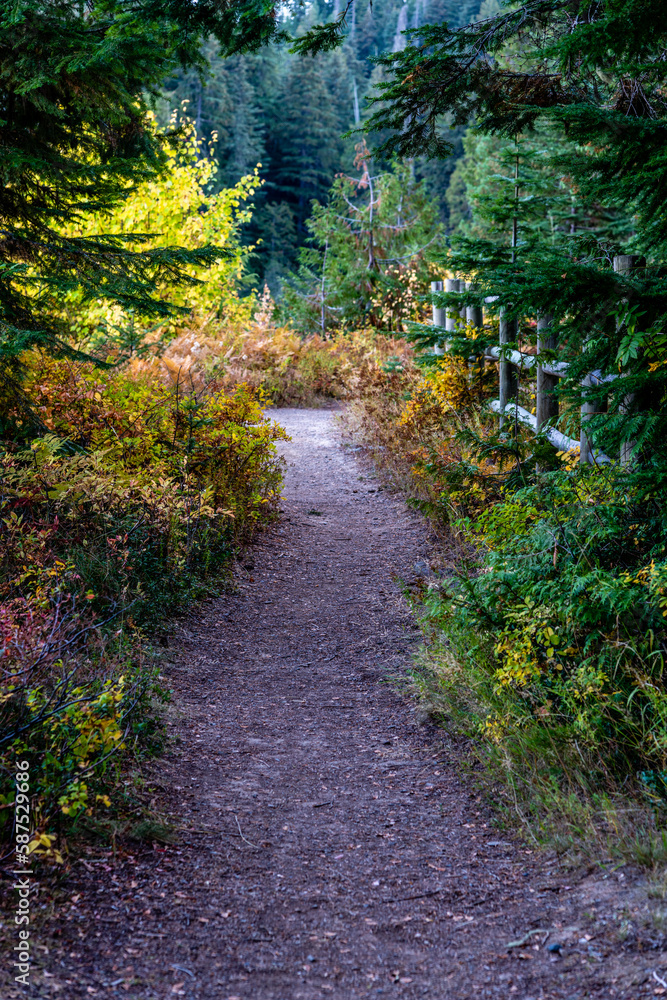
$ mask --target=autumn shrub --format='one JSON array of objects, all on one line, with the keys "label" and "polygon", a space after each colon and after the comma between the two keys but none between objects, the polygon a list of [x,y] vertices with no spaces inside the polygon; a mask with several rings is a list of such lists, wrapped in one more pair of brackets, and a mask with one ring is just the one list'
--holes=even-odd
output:
[{"label": "autumn shrub", "polygon": [[193,315],[190,325],[183,328],[158,356],[133,360],[132,371],[153,373],[167,382],[180,372],[197,385],[204,385],[213,376],[219,384],[230,390],[239,383],[261,390],[263,399],[275,406],[317,406],[332,400],[348,400],[357,397],[365,380],[380,366],[393,358],[397,364],[412,357],[412,350],[403,338],[382,335],[368,329],[336,334],[324,339],[317,334],[304,336],[288,326],[278,326],[273,320],[273,303],[266,289],[257,305],[253,319],[240,325],[217,321],[212,315],[202,320]]},{"label": "autumn shrub", "polygon": [[[402,359],[394,358],[362,374],[347,420],[350,431],[361,436],[366,444],[414,502],[438,524],[448,524],[479,493],[479,503],[492,487],[488,482],[482,487],[481,471],[488,473],[498,465],[488,456],[480,463],[464,439],[466,431],[483,433],[490,421],[483,404],[491,393],[493,371],[474,366],[454,357],[444,356],[425,369],[417,366],[410,354]],[[458,489],[452,486],[458,476]]]},{"label": "autumn shrub", "polygon": [[[12,776],[16,759],[29,759],[36,830],[31,847],[57,859],[63,830],[107,807],[119,763],[137,743],[145,747],[159,738],[152,702],[163,693],[143,633],[158,617],[200,591],[207,576],[220,571],[235,546],[273,516],[281,485],[281,469],[274,442],[285,434],[263,415],[261,396],[253,388],[240,384],[230,393],[213,380],[201,389],[176,376],[168,384],[149,375],[138,377],[121,368],[102,369],[91,364],[34,357],[27,362],[27,387],[46,432],[33,440],[8,442],[0,455],[0,633],[2,644],[0,687],[0,805],[13,801]],[[11,810],[3,811],[7,836]]]},{"label": "autumn shrub", "polygon": [[657,857],[667,796],[667,687],[664,675],[667,650],[667,524],[655,475],[620,466],[584,467],[524,433],[514,438],[512,425],[502,438],[485,402],[493,393],[497,374],[447,356],[422,370],[413,364],[375,369],[364,381],[362,395],[353,405],[352,424],[380,463],[455,544],[456,565],[421,589],[420,601],[426,644],[414,682],[437,716],[467,733],[493,777],[495,798],[518,812],[527,829],[568,849],[592,842],[606,852]]}]

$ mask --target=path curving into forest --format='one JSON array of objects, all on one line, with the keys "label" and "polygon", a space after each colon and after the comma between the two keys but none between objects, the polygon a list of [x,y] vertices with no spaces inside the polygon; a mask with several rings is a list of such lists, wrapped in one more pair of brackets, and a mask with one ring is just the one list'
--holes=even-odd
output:
[{"label": "path curving into forest", "polygon": [[[457,751],[442,732],[421,724],[412,706],[386,679],[406,669],[419,636],[395,578],[410,579],[430,549],[424,521],[357,463],[354,451],[340,442],[334,413],[324,410],[280,410],[275,415],[293,437],[283,448],[287,464],[283,520],[252,548],[236,593],[205,604],[183,618],[174,636],[169,678],[175,693],[170,725],[180,741],[152,770],[152,783],[177,818],[181,833],[175,847],[146,849],[104,864],[80,863],[61,902],[60,933],[34,971],[35,997],[128,997],[134,1000],[306,1000],[364,998],[561,998],[653,996],[660,956],[618,950],[611,919],[623,882],[566,876],[550,857],[538,856],[500,833],[457,764]],[[550,944],[563,944],[560,954],[547,951]]]}]

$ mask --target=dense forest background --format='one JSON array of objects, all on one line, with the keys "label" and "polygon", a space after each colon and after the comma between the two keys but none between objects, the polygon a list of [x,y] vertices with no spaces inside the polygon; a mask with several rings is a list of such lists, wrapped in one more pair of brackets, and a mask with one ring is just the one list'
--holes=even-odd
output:
[{"label": "dense forest background", "polygon": [[[255,211],[243,231],[243,241],[256,247],[250,266],[252,284],[261,289],[266,282],[274,295],[279,295],[283,279],[298,266],[298,252],[310,236],[306,225],[314,201],[325,203],[336,174],[353,170],[356,138],[343,136],[367,117],[366,101],[385,74],[374,58],[404,48],[406,29],[447,21],[454,28],[496,12],[499,4],[494,0],[458,0],[377,0],[372,4],[353,4],[348,17],[348,31],[343,45],[335,51],[304,58],[291,53],[286,45],[275,45],[256,53],[224,57],[213,39],[205,47],[210,69],[202,75],[194,69],[176,74],[167,81],[158,112],[162,124],[187,101],[185,113],[195,121],[198,137],[213,145],[220,168],[215,180],[219,188],[232,186],[261,162],[260,175],[264,184],[254,197]],[[464,183],[454,169],[463,153],[463,129],[453,129],[455,151],[445,160],[414,159],[414,177],[425,182],[426,193],[434,200],[441,222],[450,230],[467,214]],[[320,1],[309,5],[285,26],[297,38],[315,24],[336,18],[341,8],[340,0]],[[388,165],[377,161],[377,169]]]}]

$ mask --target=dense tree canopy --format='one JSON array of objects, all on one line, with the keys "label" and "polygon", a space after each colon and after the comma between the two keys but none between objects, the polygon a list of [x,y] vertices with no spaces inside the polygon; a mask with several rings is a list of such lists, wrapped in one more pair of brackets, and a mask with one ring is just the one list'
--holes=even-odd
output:
[{"label": "dense tree canopy", "polygon": [[[166,122],[172,110],[187,101],[187,113],[196,121],[199,134],[208,141],[217,135],[216,154],[220,161],[220,183],[235,183],[249,167],[260,161],[265,185],[256,198],[253,220],[246,232],[246,240],[255,247],[254,269],[258,285],[267,280],[277,294],[285,277],[297,266],[299,249],[307,238],[306,222],[313,201],[324,203],[336,175],[353,170],[355,137],[342,137],[367,115],[366,99],[386,72],[375,64],[375,57],[405,45],[405,30],[445,20],[458,27],[479,14],[480,0],[458,3],[448,0],[375,0],[372,5],[363,0],[348,9],[337,49],[299,57],[286,45],[277,45],[231,57],[214,41],[206,44],[209,69],[202,75],[194,68],[177,71],[166,80],[161,107],[161,120]],[[441,162],[418,156],[414,165],[416,177],[425,180],[428,192],[438,203],[441,222],[448,223],[448,208],[445,195],[456,159],[460,155],[462,128],[450,133],[456,146],[454,155]],[[345,5],[324,0],[288,11],[282,26],[294,37],[310,45],[312,27],[319,22],[335,22]],[[389,159],[375,158],[376,169],[389,169]]]},{"label": "dense tree canopy", "polygon": [[[505,164],[495,175],[508,177],[503,204],[489,205],[494,185],[487,184],[482,200],[505,228],[504,240],[483,226],[457,242],[448,263],[475,279],[478,302],[493,295],[496,305],[525,317],[554,313],[571,368],[571,379],[561,379],[559,392],[581,400],[581,378],[592,369],[602,373],[602,382],[584,392],[599,408],[609,408],[590,422],[601,446],[614,450],[625,437],[654,459],[666,440],[661,406],[665,391],[663,326],[667,316],[667,288],[661,262],[667,240],[665,137],[667,122],[665,51],[667,16],[663,5],[640,1],[583,3],[578,0],[541,0],[506,8],[494,16],[458,30],[445,25],[423,27],[412,34],[409,46],[380,60],[390,77],[381,86],[381,101],[367,128],[381,130],[384,151],[408,155],[446,156],[452,146],[441,126],[446,114],[455,123],[471,122],[477,135],[494,142]],[[625,253],[645,260],[632,274],[612,270],[612,256]],[[539,226],[540,203],[561,219],[555,228]],[[511,217],[519,222],[517,246],[511,246]],[[616,376],[620,369],[624,377],[611,390],[603,378]],[[564,217],[568,200],[576,209],[570,225]],[[518,172],[512,181],[512,159]],[[540,162],[532,154],[541,147]]]}]

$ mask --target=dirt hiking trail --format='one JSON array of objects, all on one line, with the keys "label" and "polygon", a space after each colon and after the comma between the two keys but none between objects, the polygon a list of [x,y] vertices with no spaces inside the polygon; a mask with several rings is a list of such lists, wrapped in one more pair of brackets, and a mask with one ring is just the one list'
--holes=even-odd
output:
[{"label": "dirt hiking trail", "polygon": [[[444,732],[420,723],[413,705],[386,680],[409,666],[411,651],[420,638],[395,578],[411,579],[430,550],[425,523],[358,463],[352,449],[340,443],[335,413],[324,410],[283,410],[273,413],[293,437],[283,448],[287,464],[283,518],[247,553],[237,592],[197,607],[176,626],[167,673],[175,694],[169,724],[178,741],[148,772],[160,803],[167,802],[180,832],[174,846],[143,846],[101,862],[77,862],[57,900],[57,933],[39,954],[30,991],[6,996],[129,998],[133,1000],[295,1000],[507,998],[625,998],[660,995],[667,958],[633,919],[631,877],[566,873],[556,861],[499,832],[490,813],[456,763],[462,751]],[[617,936],[620,919],[626,920],[624,943]]]}]

